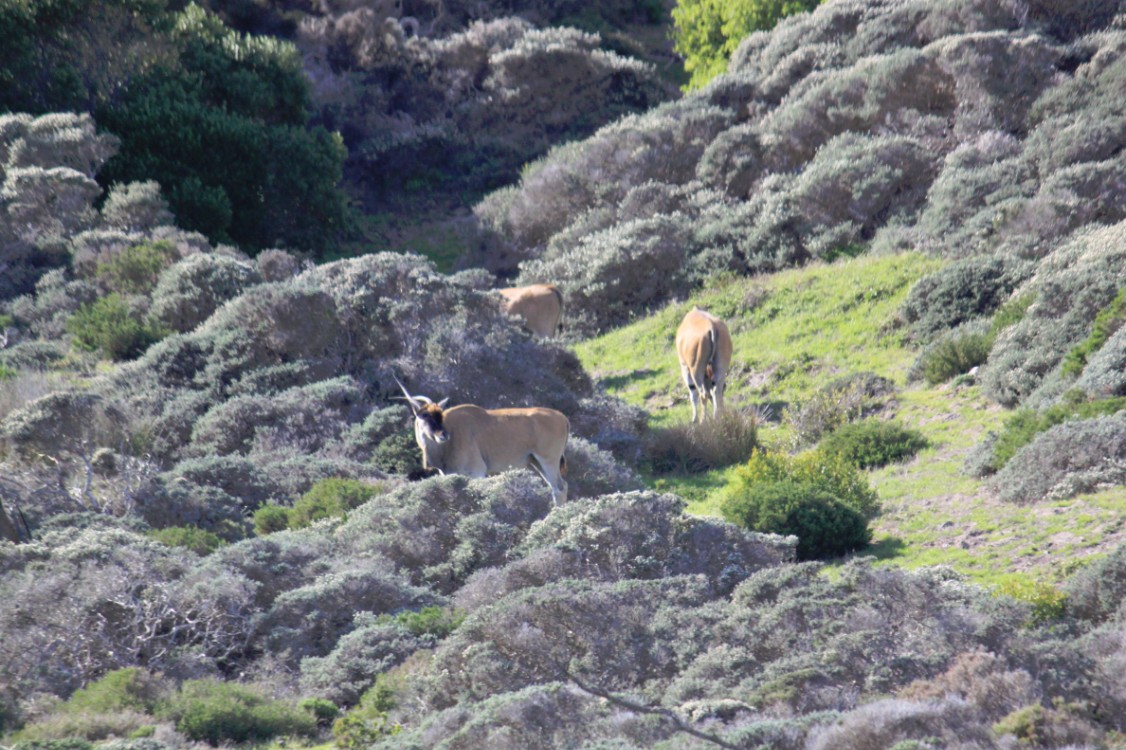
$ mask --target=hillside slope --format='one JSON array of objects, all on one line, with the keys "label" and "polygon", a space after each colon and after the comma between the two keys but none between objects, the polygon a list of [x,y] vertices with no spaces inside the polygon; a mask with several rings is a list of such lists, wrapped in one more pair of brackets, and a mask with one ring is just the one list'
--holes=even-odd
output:
[{"label": "hillside slope", "polygon": [[[695,304],[727,320],[735,349],[727,393],[728,408],[765,415],[759,427],[759,442],[776,452],[811,447],[802,437],[802,415],[838,382],[867,374],[887,379],[894,386],[877,407],[878,416],[918,430],[930,444],[909,461],[869,470],[869,478],[879,494],[883,511],[873,522],[872,556],[901,566],[947,565],[984,583],[1030,586],[1060,582],[1093,557],[1107,554],[1126,541],[1126,487],[1116,486],[1028,506],[1001,501],[992,481],[967,474],[966,465],[990,433],[1000,433],[1013,413],[989,401],[973,377],[930,386],[912,370],[920,349],[911,343],[901,309],[913,285],[942,264],[925,256],[909,254],[844,260],[748,279],[724,278],[683,303],[674,303],[645,319],[575,346],[584,367],[607,392],[646,409],[655,428],[686,422],[690,413],[672,342],[679,319]],[[651,480],[690,499],[688,512],[719,516],[719,497],[732,472],[718,469],[695,476],[652,474]]]}]

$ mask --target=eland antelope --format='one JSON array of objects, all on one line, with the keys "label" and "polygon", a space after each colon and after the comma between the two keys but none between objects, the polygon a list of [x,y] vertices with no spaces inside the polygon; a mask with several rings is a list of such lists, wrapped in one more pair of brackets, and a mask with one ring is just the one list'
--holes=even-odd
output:
[{"label": "eland antelope", "polygon": [[541,475],[550,486],[554,504],[566,502],[567,493],[565,449],[569,434],[569,420],[561,412],[543,407],[523,408],[485,409],[470,403],[446,409],[448,398],[436,403],[424,396],[412,396],[399,382],[413,415],[416,440],[422,451],[423,467],[445,473],[458,474],[479,478],[516,468],[531,468]]},{"label": "eland antelope", "polygon": [[[692,421],[696,423],[698,412],[702,421],[706,415],[706,403],[710,396],[713,404],[713,419],[723,411],[723,394],[732,356],[732,341],[727,327],[723,321],[698,307],[694,307],[684,317],[676,333],[675,344],[679,359],[682,376],[689,390],[692,406]],[[700,406],[701,391],[704,403]]]},{"label": "eland antelope", "polygon": [[535,284],[527,286],[496,289],[502,298],[502,308],[508,314],[520,317],[528,330],[543,338],[553,338],[558,331],[563,309],[563,298],[558,288],[552,284]]}]

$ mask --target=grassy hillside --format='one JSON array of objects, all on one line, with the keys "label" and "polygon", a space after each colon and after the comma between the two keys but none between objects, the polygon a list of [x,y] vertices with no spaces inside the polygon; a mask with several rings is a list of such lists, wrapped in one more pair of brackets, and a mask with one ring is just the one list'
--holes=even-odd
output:
[{"label": "grassy hillside", "polygon": [[[942,265],[939,261],[912,253],[823,263],[751,279],[719,278],[699,294],[603,336],[575,345],[583,365],[608,393],[647,410],[652,427],[664,427],[689,420],[690,410],[672,340],[680,318],[695,304],[728,320],[735,351],[727,398],[729,407],[771,415],[758,434],[767,449],[789,450],[795,446],[794,429],[780,417],[816,396],[818,389],[849,373],[872,372],[896,383],[895,403],[881,414],[921,431],[930,444],[912,460],[867,472],[884,508],[873,524],[873,545],[865,553],[889,564],[906,566],[947,565],[985,584],[1058,583],[1096,555],[1105,554],[1126,540],[1126,489],[1122,486],[1030,508],[1001,502],[985,480],[966,475],[964,461],[988,433],[1000,431],[1011,412],[988,401],[972,379],[932,387],[907,375],[919,351],[908,339],[900,309],[913,283]],[[654,485],[689,497],[688,512],[708,516],[719,515],[717,493],[731,477],[730,468],[697,475],[648,477]]]}]

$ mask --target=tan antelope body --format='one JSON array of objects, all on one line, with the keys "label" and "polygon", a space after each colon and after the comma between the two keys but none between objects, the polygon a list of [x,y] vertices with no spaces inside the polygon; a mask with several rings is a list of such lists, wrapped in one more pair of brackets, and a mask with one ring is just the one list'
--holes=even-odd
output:
[{"label": "tan antelope body", "polygon": [[[692,406],[692,421],[696,423],[699,412],[701,420],[706,416],[706,403],[710,397],[713,404],[713,419],[723,411],[723,395],[732,355],[732,342],[726,323],[696,306],[686,314],[677,330],[675,343],[683,379],[689,390]],[[700,407],[701,393],[705,404]]]},{"label": "tan antelope body", "polygon": [[566,464],[564,453],[569,435],[569,419],[559,411],[540,407],[495,409],[491,410],[469,404],[444,409],[447,398],[437,404],[423,396],[412,396],[403,388],[413,414],[416,440],[422,451],[424,467],[435,469],[444,474],[457,474],[479,478],[517,468],[532,468],[546,480],[551,490],[554,503],[566,502],[568,490],[565,478]]},{"label": "tan antelope body", "polygon": [[527,286],[504,288],[496,290],[502,296],[502,307],[506,313],[522,318],[527,329],[544,339],[554,337],[558,331],[563,309],[563,298],[558,288],[552,284],[535,284]]}]

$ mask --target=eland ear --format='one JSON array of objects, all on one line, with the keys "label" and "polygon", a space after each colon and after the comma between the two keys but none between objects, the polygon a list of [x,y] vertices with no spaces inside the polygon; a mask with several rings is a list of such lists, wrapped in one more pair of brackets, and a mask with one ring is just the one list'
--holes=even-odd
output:
[{"label": "eland ear", "polygon": [[451,398],[447,397],[438,402],[437,406],[444,409],[446,405],[450,399]]}]

